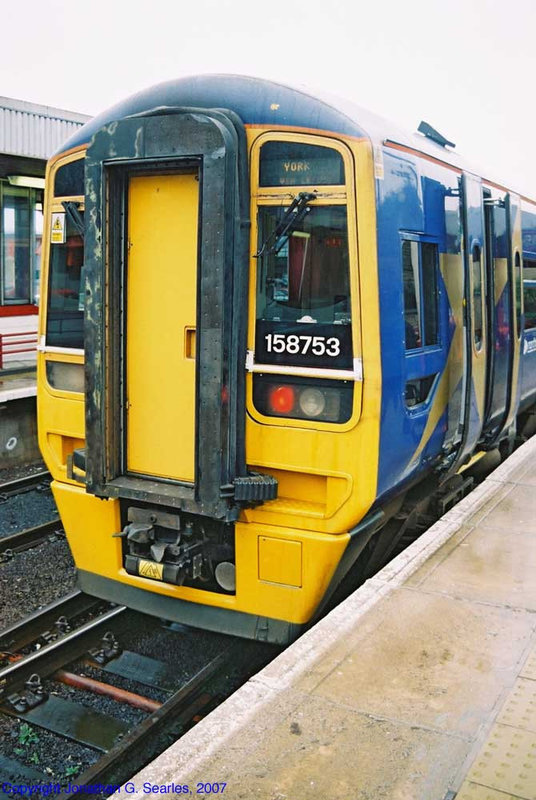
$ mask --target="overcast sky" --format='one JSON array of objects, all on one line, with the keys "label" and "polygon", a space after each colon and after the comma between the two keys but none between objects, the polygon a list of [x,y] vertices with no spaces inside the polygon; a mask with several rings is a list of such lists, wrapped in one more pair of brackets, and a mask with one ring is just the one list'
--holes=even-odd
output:
[{"label": "overcast sky", "polygon": [[536,59],[536,0],[324,0],[169,0],[3,0],[0,57],[0,95],[92,114],[149,85],[183,75],[212,72],[232,72],[269,78],[337,93],[414,131],[423,118],[457,144],[457,151],[527,194],[536,195],[536,159],[534,155]]}]

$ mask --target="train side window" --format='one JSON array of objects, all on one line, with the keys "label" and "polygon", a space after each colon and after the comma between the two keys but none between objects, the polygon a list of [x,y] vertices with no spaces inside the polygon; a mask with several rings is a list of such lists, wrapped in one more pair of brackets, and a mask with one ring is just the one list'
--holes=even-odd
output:
[{"label": "train side window", "polygon": [[519,251],[516,251],[514,258],[514,269],[515,291],[515,306],[516,326],[517,338],[520,338],[521,334],[521,326],[522,304],[522,289],[523,285],[522,276],[522,266],[521,257]]},{"label": "train side window", "polygon": [[436,375],[434,374],[427,376],[407,381],[405,388],[405,401],[408,408],[418,405],[426,401],[429,395],[435,379]]},{"label": "train side window", "polygon": [[404,298],[405,350],[409,351],[423,347],[436,345],[438,341],[437,282],[438,249],[436,244],[422,241],[405,239],[402,243],[402,263]]},{"label": "train side window", "polygon": [[483,315],[482,278],[482,268],[481,249],[479,245],[475,244],[472,249],[471,263],[473,284],[473,302],[474,324],[473,336],[476,349],[480,350],[482,346],[483,328]]},{"label": "train side window", "polygon": [[420,291],[418,247],[418,243],[411,241],[402,241],[402,257],[404,292],[404,306],[405,338],[406,350],[416,349],[421,346],[422,339],[421,334],[420,306],[419,297]]},{"label": "train side window", "polygon": [[421,254],[422,286],[424,317],[424,331],[423,344],[426,346],[438,344],[438,322],[437,299],[437,279],[438,249],[436,244],[424,242],[420,243]]},{"label": "train side window", "polygon": [[525,259],[523,266],[523,290],[524,312],[524,330],[531,330],[536,328],[536,261],[530,261]]},{"label": "train side window", "polygon": [[51,250],[49,272],[47,327],[47,345],[51,346],[83,349],[83,315],[84,307],[83,284],[84,245],[82,237],[69,218],[66,219],[66,235],[64,243],[51,243]]},{"label": "train side window", "polygon": [[83,196],[85,191],[84,184],[84,168],[85,158],[80,158],[58,168],[55,175],[54,182],[54,195],[57,197],[70,196]]}]

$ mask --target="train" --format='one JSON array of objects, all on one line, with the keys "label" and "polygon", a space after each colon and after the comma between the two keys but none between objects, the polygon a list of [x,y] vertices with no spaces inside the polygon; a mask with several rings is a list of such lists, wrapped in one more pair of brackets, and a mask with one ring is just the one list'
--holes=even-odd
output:
[{"label": "train", "polygon": [[143,90],[88,121],[50,160],[47,167],[38,363],[38,422],[40,450],[53,477],[52,488],[83,591],[166,620],[281,645],[293,640],[324,613],[343,586],[368,578],[430,517],[446,509],[469,489],[479,463],[503,459],[534,430],[536,395],[536,203],[465,163],[449,140],[425,122],[412,134],[348,102],[264,79],[232,75],[201,75],[177,79]]}]

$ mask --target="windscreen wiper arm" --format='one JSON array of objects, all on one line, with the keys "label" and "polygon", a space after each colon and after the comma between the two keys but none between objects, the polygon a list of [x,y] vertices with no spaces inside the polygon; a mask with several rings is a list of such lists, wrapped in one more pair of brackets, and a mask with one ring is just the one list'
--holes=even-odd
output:
[{"label": "windscreen wiper arm", "polygon": [[85,229],[84,220],[77,203],[70,201],[65,201],[61,203],[65,210],[67,217],[79,235],[84,239]]},{"label": "windscreen wiper arm", "polygon": [[266,254],[277,254],[282,248],[288,239],[292,231],[304,218],[311,211],[309,203],[317,197],[314,193],[300,192],[293,200],[291,204],[274,230],[267,238],[259,250],[254,257],[258,258]]}]

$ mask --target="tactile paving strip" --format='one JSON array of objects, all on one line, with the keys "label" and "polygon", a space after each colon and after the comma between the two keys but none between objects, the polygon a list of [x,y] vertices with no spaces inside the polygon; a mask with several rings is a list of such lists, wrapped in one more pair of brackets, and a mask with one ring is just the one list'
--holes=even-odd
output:
[{"label": "tactile paving strip", "polygon": [[527,660],[523,668],[520,673],[520,677],[536,681],[536,651],[533,651]]},{"label": "tactile paving strip", "polygon": [[466,781],[462,786],[460,790],[455,796],[455,800],[520,800],[516,796],[499,791],[480,785]]},{"label": "tactile paving strip", "polygon": [[519,676],[507,697],[486,742],[475,759],[465,780],[456,795],[456,800],[536,800],[536,648],[534,648],[520,672]]},{"label": "tactile paving strip", "polygon": [[536,737],[532,731],[526,731],[506,725],[497,723],[493,726],[488,739],[472,766],[467,777],[469,781],[513,795],[524,800],[536,800]]},{"label": "tactile paving strip", "polygon": [[497,718],[497,722],[516,727],[528,731],[536,732],[536,681],[523,678],[519,678],[507,698]]}]

